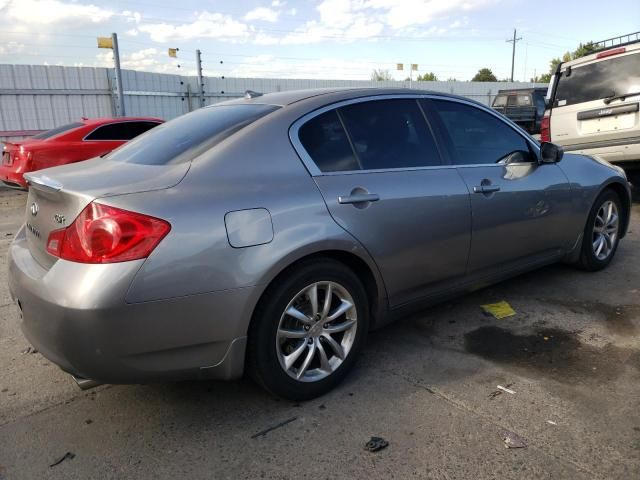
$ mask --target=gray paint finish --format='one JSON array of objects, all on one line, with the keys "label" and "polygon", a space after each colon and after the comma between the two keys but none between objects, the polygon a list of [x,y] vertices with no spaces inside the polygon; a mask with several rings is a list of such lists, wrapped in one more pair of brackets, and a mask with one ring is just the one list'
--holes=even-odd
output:
[{"label": "gray paint finish", "polygon": [[[385,96],[424,97],[430,94],[409,90],[345,90],[294,92],[229,103],[279,103],[287,105],[237,132],[189,163],[166,166],[130,165],[98,160],[46,170],[43,174],[64,185],[50,200],[40,190],[32,189],[27,204],[37,199],[45,213],[37,225],[45,239],[54,226],[51,213],[62,213],[71,221],[91,200],[167,220],[172,229],[146,260],[103,265],[78,264],[53,258],[22,229],[9,251],[9,283],[13,297],[22,303],[24,316],[22,327],[30,341],[50,359],[76,374],[102,381],[124,383],[158,379],[199,378],[204,375],[220,378],[236,378],[242,373],[245,341],[257,304],[265,290],[287,268],[310,255],[328,255],[361,263],[373,280],[369,290],[374,328],[390,320],[399,307],[414,308],[424,302],[455,294],[570,256],[597,194],[608,185],[617,185],[628,205],[628,185],[619,170],[588,157],[567,154],[560,164],[496,165],[397,169],[319,175],[311,171],[290,130],[302,117],[339,102]],[[340,204],[337,199],[356,190],[377,194],[380,200],[366,204]],[[501,186],[500,192],[487,195],[473,193],[473,188],[485,179]],[[502,120],[525,137],[535,151],[538,146],[510,122]],[[273,239],[263,242],[269,237],[265,212],[269,213]],[[467,102],[458,98],[433,94],[439,98]]]},{"label": "gray paint finish", "polygon": [[271,242],[273,239],[273,227],[271,217],[268,210],[260,208],[229,212],[225,216],[225,225],[229,242],[232,247],[239,248],[255,246]]}]

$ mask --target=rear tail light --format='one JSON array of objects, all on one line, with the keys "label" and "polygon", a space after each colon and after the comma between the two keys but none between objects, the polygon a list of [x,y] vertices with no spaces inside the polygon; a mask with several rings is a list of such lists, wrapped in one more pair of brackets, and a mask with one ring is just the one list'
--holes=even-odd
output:
[{"label": "rear tail light", "polygon": [[29,167],[29,165],[32,159],[33,155],[32,151],[28,151],[23,147],[25,146],[20,146],[18,150],[17,154],[15,154],[14,159],[18,161],[18,163],[25,166],[25,167]]},{"label": "rear tail light", "polygon": [[72,224],[66,228],[52,231],[49,235],[47,242],[47,251],[52,255],[67,260],[82,263],[93,263],[97,264],[123,262],[140,259],[148,257],[163,238],[167,235],[171,228],[169,223],[161,219],[92,202],[82,211]]},{"label": "rear tail light", "polygon": [[549,112],[546,112],[541,121],[540,134],[540,138],[542,142],[551,142],[550,125],[550,117]]},{"label": "rear tail light", "polygon": [[626,48],[624,47],[619,47],[621,48],[617,48],[601,52],[596,55],[597,60],[598,59],[616,55],[621,54],[626,52]]}]

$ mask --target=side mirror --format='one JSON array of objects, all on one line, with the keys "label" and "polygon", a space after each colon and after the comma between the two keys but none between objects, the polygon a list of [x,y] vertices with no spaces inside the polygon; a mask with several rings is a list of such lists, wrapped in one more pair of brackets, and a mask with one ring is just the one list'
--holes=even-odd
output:
[{"label": "side mirror", "polygon": [[563,151],[562,147],[549,142],[542,142],[540,146],[540,163],[557,163],[562,159],[564,151]]}]

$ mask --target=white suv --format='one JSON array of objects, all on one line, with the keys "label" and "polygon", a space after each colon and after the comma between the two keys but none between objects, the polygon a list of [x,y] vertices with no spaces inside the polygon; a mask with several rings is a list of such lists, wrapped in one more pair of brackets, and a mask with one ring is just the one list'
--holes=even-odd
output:
[{"label": "white suv", "polygon": [[617,163],[625,169],[631,182],[640,186],[640,41],[637,34],[631,34],[636,36],[636,41],[610,47],[572,61],[560,64],[551,80],[547,94],[547,110],[541,124],[541,140],[562,145],[565,151],[598,156],[612,163]]}]

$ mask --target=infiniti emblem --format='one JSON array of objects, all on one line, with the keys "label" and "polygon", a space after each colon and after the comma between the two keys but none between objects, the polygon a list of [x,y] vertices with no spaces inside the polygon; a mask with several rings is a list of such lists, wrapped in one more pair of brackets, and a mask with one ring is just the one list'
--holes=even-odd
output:
[{"label": "infiniti emblem", "polygon": [[38,204],[35,202],[33,202],[30,207],[30,211],[32,215],[33,216],[37,216],[39,209]]}]

